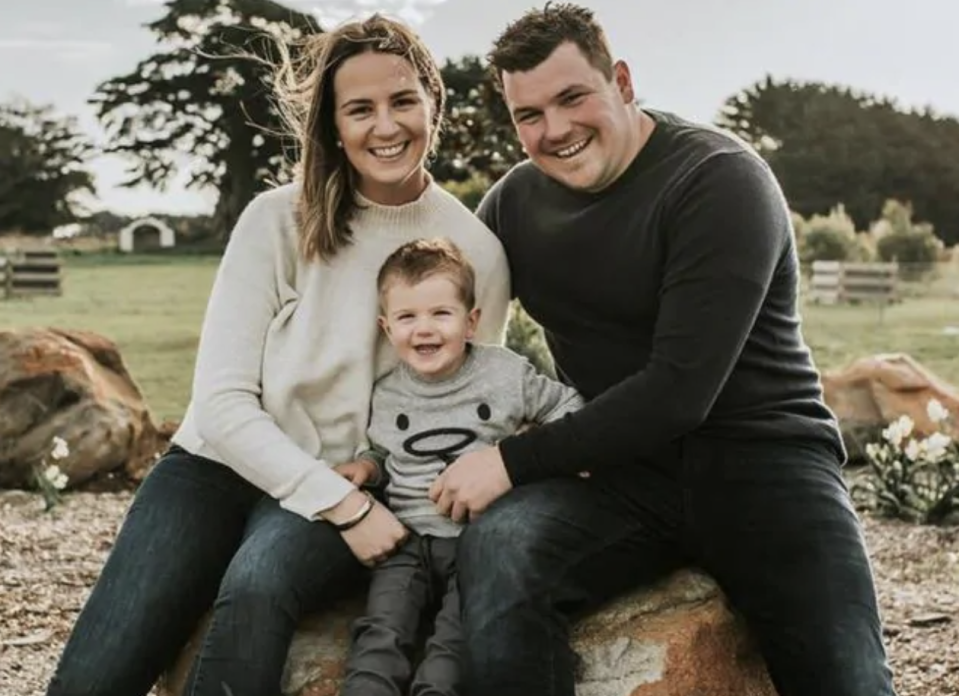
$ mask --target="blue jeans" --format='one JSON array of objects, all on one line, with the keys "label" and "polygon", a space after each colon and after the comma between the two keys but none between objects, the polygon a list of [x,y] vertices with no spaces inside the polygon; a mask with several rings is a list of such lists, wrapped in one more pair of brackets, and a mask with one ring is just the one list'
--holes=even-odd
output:
[{"label": "blue jeans", "polygon": [[291,639],[300,617],[324,607],[354,587],[363,570],[337,532],[321,522],[310,522],[279,507],[278,503],[226,467],[173,446],[157,464],[141,486],[123,524],[114,547],[68,641],[47,696],[135,696],[147,694],[162,671],[171,665],[207,610],[213,608],[212,620],[195,662],[184,693],[193,696],[264,696],[280,694],[280,681]]},{"label": "blue jeans", "polygon": [[655,581],[680,566],[698,566],[713,576],[748,623],[780,696],[891,696],[895,694],[883,644],[873,578],[858,520],[850,502],[837,457],[831,450],[801,443],[739,443],[689,438],[663,458],[596,474],[589,479],[556,479],[516,488],[491,506],[461,537],[457,558],[466,650],[466,683],[469,696],[573,696],[576,658],[568,643],[569,619],[625,591]]}]

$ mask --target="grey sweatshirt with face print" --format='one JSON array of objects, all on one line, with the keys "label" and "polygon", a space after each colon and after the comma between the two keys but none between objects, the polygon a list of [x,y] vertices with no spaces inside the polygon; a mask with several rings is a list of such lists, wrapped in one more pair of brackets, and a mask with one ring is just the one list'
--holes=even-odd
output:
[{"label": "grey sweatshirt with face print", "polygon": [[472,344],[463,365],[455,375],[440,381],[425,381],[403,364],[379,380],[374,387],[368,435],[372,449],[362,455],[377,462],[388,478],[386,488],[389,506],[403,523],[418,534],[445,537],[458,536],[463,526],[439,514],[428,496],[429,488],[438,475],[461,454],[494,445],[526,424],[542,424],[559,418],[581,407],[584,402],[574,389],[540,374],[527,359],[503,347]]}]

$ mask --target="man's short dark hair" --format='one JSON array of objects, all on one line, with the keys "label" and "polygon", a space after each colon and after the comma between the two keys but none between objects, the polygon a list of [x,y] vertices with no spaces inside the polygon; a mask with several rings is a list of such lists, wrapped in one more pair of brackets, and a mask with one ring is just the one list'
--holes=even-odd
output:
[{"label": "man's short dark hair", "polygon": [[531,70],[543,63],[562,43],[571,42],[577,46],[590,63],[608,79],[613,77],[613,59],[606,33],[595,19],[593,10],[571,3],[548,3],[541,9],[531,9],[518,19],[509,24],[495,41],[492,49],[487,56],[497,87],[502,87],[502,73],[525,72]]}]

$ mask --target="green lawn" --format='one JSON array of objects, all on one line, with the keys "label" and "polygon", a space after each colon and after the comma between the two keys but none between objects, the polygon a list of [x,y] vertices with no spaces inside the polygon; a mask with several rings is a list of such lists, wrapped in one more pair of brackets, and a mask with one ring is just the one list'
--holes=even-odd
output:
[{"label": "green lawn", "polygon": [[46,326],[89,330],[105,335],[117,343],[128,368],[144,392],[155,420],[180,419],[188,399],[199,330],[218,259],[210,257],[166,257],[68,257],[64,259],[62,296],[0,301],[0,327]]},{"label": "green lawn", "polygon": [[[142,388],[156,420],[179,419],[188,400],[197,339],[206,300],[216,268],[216,257],[147,257],[89,256],[65,258],[63,297],[0,301],[0,327],[53,326],[91,330],[115,340],[130,370]],[[804,332],[821,370],[844,366],[858,357],[881,352],[907,352],[951,383],[959,385],[959,337],[943,333],[946,327],[959,327],[959,301],[937,288],[936,297],[908,297],[901,303],[885,309],[882,319],[876,307],[808,306],[804,309]]]}]

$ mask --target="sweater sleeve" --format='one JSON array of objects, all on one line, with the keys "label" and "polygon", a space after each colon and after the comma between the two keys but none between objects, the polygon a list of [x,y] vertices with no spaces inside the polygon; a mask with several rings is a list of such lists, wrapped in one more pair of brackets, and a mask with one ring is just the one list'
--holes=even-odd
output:
[{"label": "sweater sleeve", "polygon": [[235,472],[279,501],[281,506],[307,519],[339,502],[355,488],[326,464],[302,450],[261,406],[261,372],[266,339],[271,324],[284,309],[277,281],[277,268],[283,261],[283,255],[295,253],[282,247],[286,243],[280,229],[288,212],[277,205],[278,199],[268,194],[256,198],[243,212],[232,233],[214,282],[202,327],[195,370],[192,401],[199,434]]},{"label": "sweater sleeve", "polygon": [[560,420],[502,440],[499,446],[510,478],[515,485],[548,477],[596,469],[653,455],[671,441],[697,428],[706,418],[735,365],[763,303],[779,259],[788,241],[788,210],[778,185],[765,164],[751,153],[713,155],[669,192],[671,213],[665,220],[666,256],[650,359],[644,368],[590,401],[584,408]]},{"label": "sweater sleeve", "polygon": [[583,406],[583,399],[575,389],[540,373],[531,362],[524,359],[523,372],[523,398],[525,409],[525,419],[529,422],[539,424],[550,422],[561,418],[568,413],[572,413]]}]

